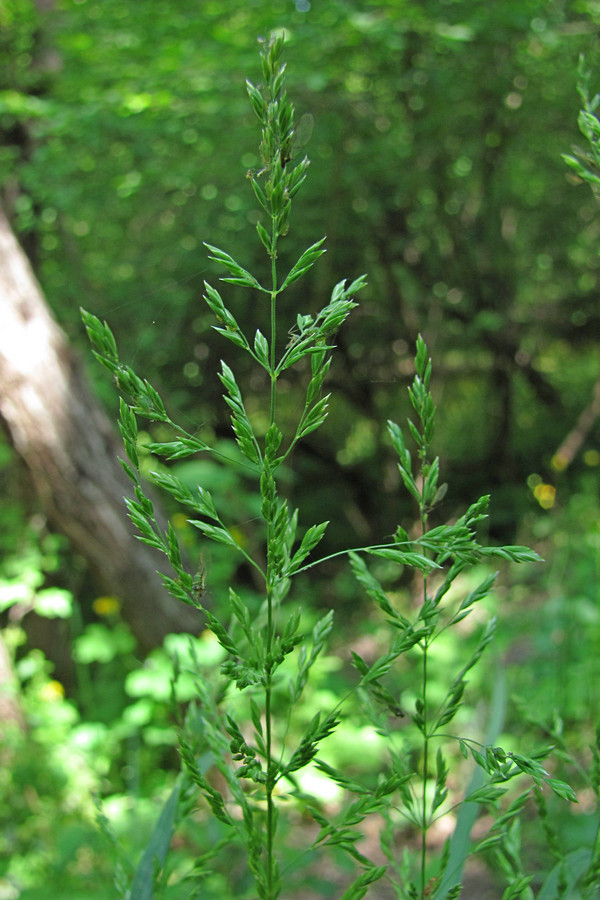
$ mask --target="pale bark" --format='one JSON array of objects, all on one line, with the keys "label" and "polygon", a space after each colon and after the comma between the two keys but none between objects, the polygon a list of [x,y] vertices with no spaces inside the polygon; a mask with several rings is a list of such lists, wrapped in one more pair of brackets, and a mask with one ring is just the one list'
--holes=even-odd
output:
[{"label": "pale bark", "polygon": [[0,635],[0,743],[3,736],[4,728],[8,725],[16,726],[20,729],[24,729],[24,721],[19,699],[18,687],[12,666],[10,655],[1,634]]},{"label": "pale bark", "polygon": [[147,649],[157,645],[171,631],[199,630],[199,614],[167,595],[155,573],[167,561],[133,537],[134,528],[127,518],[122,496],[130,493],[130,484],[116,458],[121,452],[110,422],[85,383],[81,367],[64,334],[52,316],[25,255],[0,210],[0,414],[15,449],[28,468],[34,488],[53,527],[67,536],[74,550],[86,559],[101,591],[121,598],[122,610],[142,648]]},{"label": "pale bark", "polygon": [[560,471],[564,470],[571,464],[587,438],[600,414],[600,379],[594,384],[592,400],[583,411],[574,427],[565,438],[555,453],[552,458],[554,467]]}]

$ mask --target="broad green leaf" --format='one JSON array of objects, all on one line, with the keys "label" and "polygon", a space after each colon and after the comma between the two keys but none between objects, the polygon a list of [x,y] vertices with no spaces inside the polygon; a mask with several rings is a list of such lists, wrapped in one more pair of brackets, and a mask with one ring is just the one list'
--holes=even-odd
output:
[{"label": "broad green leaf", "polygon": [[163,867],[175,828],[176,822],[176,816],[179,800],[180,785],[178,781],[163,807],[136,871],[130,894],[130,900],[151,900],[154,896],[154,883],[155,867],[158,866],[159,870]]}]

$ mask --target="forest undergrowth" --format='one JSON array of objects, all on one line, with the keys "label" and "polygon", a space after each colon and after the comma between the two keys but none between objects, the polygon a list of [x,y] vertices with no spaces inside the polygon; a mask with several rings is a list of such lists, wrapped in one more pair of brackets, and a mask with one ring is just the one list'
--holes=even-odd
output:
[{"label": "forest undergrowth", "polygon": [[[356,307],[367,278],[338,281],[325,307],[315,311],[297,287],[326,251],[322,236],[287,263],[292,204],[309,173],[309,158],[295,155],[296,115],[285,89],[284,39],[277,33],[260,46],[261,84],[247,83],[248,98],[259,122],[261,167],[247,174],[258,208],[253,234],[264,250],[266,266],[254,275],[226,251],[206,242],[209,259],[224,273],[220,289],[206,281],[204,297],[224,346],[219,372],[233,438],[214,442],[172,416],[157,390],[121,359],[110,326],[88,311],[81,314],[97,359],[110,372],[120,396],[120,427],[132,493],[125,505],[140,538],[169,563],[159,575],[167,592],[202,612],[204,628],[198,636],[173,635],[140,666],[115,598],[97,598],[99,622],[80,631],[74,642],[81,703],[66,699],[41,653],[20,654],[16,669],[35,730],[25,754],[18,729],[3,748],[5,771],[12,770],[10,804],[24,785],[22,807],[2,809],[4,842],[14,853],[0,874],[0,897],[37,897],[35,879],[58,885],[94,872],[91,896],[128,898],[342,898],[452,899],[487,885],[502,899],[593,898],[600,884],[598,735],[583,729],[573,746],[568,716],[579,722],[593,701],[589,667],[572,676],[567,646],[588,640],[587,666],[593,666],[595,639],[580,635],[595,599],[586,595],[589,560],[598,560],[596,509],[590,494],[575,497],[551,534],[538,525],[539,550],[584,517],[587,534],[570,584],[581,581],[579,598],[567,615],[562,598],[572,557],[552,549],[552,575],[532,606],[543,565],[539,553],[520,545],[501,545],[485,539],[491,497],[479,496],[449,523],[441,520],[447,486],[435,441],[436,404],[432,390],[433,364],[423,337],[417,339],[405,422],[387,422],[388,449],[394,454],[398,485],[412,500],[415,516],[375,543],[319,553],[325,534],[336,530],[336,509],[327,508],[315,524],[294,506],[295,450],[307,436],[323,426],[336,396],[325,393],[338,332]],[[6,606],[20,602],[8,589],[27,576],[41,612],[68,620],[76,615],[71,597],[42,589],[43,574],[62,550],[47,537],[43,553],[31,538],[32,553],[17,571],[5,571]],[[250,357],[264,391],[258,396],[235,376],[238,356]],[[583,124],[595,153],[596,102],[584,94]],[[58,823],[43,814],[46,782],[60,799]],[[240,302],[257,310],[252,333],[241,327],[234,311]],[[155,508],[154,491],[162,492],[173,511],[166,526]],[[32,791],[40,801],[38,829],[24,813]],[[342,560],[332,588],[325,592],[321,573]],[[594,159],[577,163],[581,177],[595,178]],[[6,629],[17,657],[22,631]],[[555,646],[564,649],[564,664],[557,678]],[[96,821],[83,797],[97,796]],[[313,587],[339,601],[328,608]],[[353,600],[351,613],[343,602],[345,589]],[[44,848],[55,839],[53,860]]]}]

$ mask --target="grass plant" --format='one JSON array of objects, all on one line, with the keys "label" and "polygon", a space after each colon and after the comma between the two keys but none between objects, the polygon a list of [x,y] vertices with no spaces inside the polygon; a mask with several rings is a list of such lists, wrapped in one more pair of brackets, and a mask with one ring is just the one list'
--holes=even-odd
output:
[{"label": "grass plant", "polygon": [[[160,576],[168,592],[200,610],[224,654],[218,679],[205,679],[201,665],[189,664],[197,695],[180,715],[179,734],[182,773],[164,808],[133,881],[119,889],[132,900],[161,896],[207,897],[214,858],[241,843],[251,878],[218,890],[233,896],[273,900],[288,893],[288,871],[282,867],[286,830],[280,821],[294,810],[317,826],[295,856],[335,849],[353,863],[353,873],[334,895],[346,900],[359,900],[384,876],[399,899],[457,898],[465,859],[472,850],[493,853],[505,880],[504,900],[533,897],[531,878],[520,859],[519,816],[535,791],[541,811],[546,792],[573,802],[572,788],[549,773],[544,763],[552,748],[546,743],[527,755],[497,746],[492,728],[490,740],[461,733],[456,723],[469,677],[494,635],[494,619],[482,626],[477,642],[435,697],[431,689],[431,668],[437,648],[451,629],[457,631],[493,588],[494,572],[465,592],[461,586],[465,575],[491,560],[530,564],[540,558],[525,546],[487,546],[478,538],[478,527],[488,513],[489,497],[481,497],[451,524],[431,525],[432,514],[447,491],[432,447],[436,410],[430,387],[432,366],[423,338],[417,341],[414,378],[408,392],[414,415],[404,429],[392,421],[387,425],[403,484],[417,506],[418,531],[398,527],[392,537],[374,546],[349,548],[334,555],[347,557],[359,585],[387,627],[386,647],[373,659],[352,651],[355,682],[346,694],[304,722],[304,696],[332,636],[333,611],[310,618],[294,598],[295,581],[332,557],[317,555],[329,521],[307,524],[285,497],[283,472],[292,468],[295,445],[324,423],[331,395],[323,392],[338,331],[352,311],[366,278],[336,283],[327,306],[288,319],[283,295],[315,265],[325,250],[323,237],[304,250],[290,269],[281,273],[280,246],[288,231],[293,200],[307,176],[308,158],[294,159],[295,111],[284,89],[283,36],[274,34],[261,48],[262,86],[247,82],[248,97],[261,126],[261,169],[247,174],[261,214],[255,230],[269,261],[267,284],[220,248],[206,243],[210,258],[226,270],[221,282],[243,289],[258,311],[255,334],[245,333],[219,290],[206,282],[204,299],[216,317],[215,330],[266,374],[268,388],[260,416],[248,415],[245,393],[229,363],[221,362],[220,377],[238,451],[229,457],[172,419],[156,389],[121,361],[110,327],[85,310],[82,316],[97,359],[111,372],[121,396],[119,424],[128,458],[122,464],[133,485],[127,510],[143,541],[167,557],[171,571]],[[141,476],[138,417],[160,425],[170,438],[147,442],[145,448],[158,460],[152,482],[180,504],[204,542],[215,542],[246,562],[263,588],[259,604],[234,585],[229,588],[225,614],[215,612],[204,573],[186,568],[174,525],[162,526]],[[172,463],[200,454],[212,456],[219,465],[245,471],[254,480],[263,531],[262,546],[250,550],[211,494],[202,484],[192,490],[170,470]],[[347,709],[360,703],[362,717],[386,740],[387,760],[382,770],[365,779],[327,761],[328,738],[342,727]],[[196,804],[199,793],[218,826],[219,839],[178,881],[169,865],[169,848],[174,831]],[[375,572],[381,561],[413,574],[418,585],[416,606],[402,610]],[[305,379],[303,405],[291,429],[278,414],[281,379],[289,371]],[[328,780],[342,797],[334,811],[306,789],[301,775],[310,767]],[[374,860],[363,851],[361,823],[374,816],[381,834],[383,858]],[[456,816],[453,836],[438,853],[431,835],[441,817]],[[492,814],[493,825],[475,847],[468,838],[478,808]],[[466,792],[452,788],[467,759],[477,773]]]}]

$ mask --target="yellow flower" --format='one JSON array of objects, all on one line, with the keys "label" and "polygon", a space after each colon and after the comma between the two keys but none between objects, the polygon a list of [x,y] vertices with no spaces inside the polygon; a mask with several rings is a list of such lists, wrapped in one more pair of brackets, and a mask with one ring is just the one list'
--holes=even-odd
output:
[{"label": "yellow flower", "polygon": [[570,461],[568,457],[565,453],[558,452],[553,455],[551,462],[552,467],[557,471],[561,472],[565,470],[568,466]]},{"label": "yellow flower", "polygon": [[95,599],[93,603],[93,609],[96,614],[101,617],[106,617],[115,615],[120,611],[121,605],[120,600],[114,596],[102,596]]},{"label": "yellow flower", "polygon": [[175,528],[182,530],[189,528],[188,517],[185,513],[175,513],[172,517],[172,522]]},{"label": "yellow flower", "polygon": [[555,502],[556,494],[556,490],[554,486],[542,482],[535,487],[533,493],[540,506],[544,509],[548,509],[552,508]]},{"label": "yellow flower", "polygon": [[40,696],[43,701],[52,702],[62,699],[65,694],[64,688],[62,684],[55,680],[53,680],[46,683],[41,689]]}]

